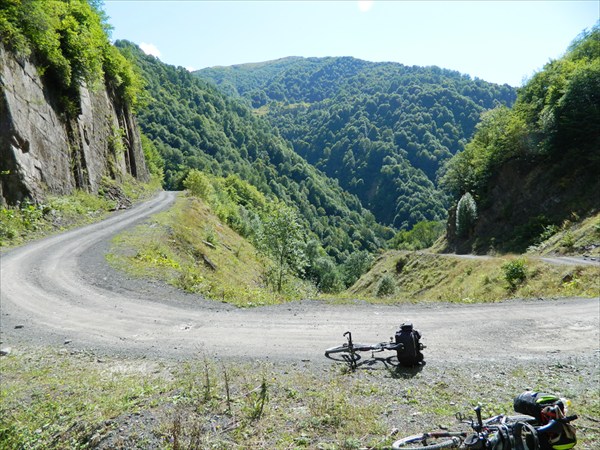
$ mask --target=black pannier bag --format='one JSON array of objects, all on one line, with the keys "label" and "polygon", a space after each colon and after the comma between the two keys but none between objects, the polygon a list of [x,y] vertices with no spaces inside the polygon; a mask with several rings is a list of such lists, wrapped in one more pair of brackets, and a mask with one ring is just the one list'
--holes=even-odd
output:
[{"label": "black pannier bag", "polygon": [[[567,413],[566,408],[566,400],[560,398],[552,394],[525,391],[514,399],[514,408],[515,412],[528,415],[534,417],[539,425],[547,425],[551,420],[565,418]],[[570,423],[561,423],[556,429],[556,431],[540,436],[539,446],[540,450],[568,450],[574,447],[577,441],[575,428]]]},{"label": "black pannier bag", "polygon": [[421,335],[418,330],[413,329],[412,323],[402,323],[400,330],[395,333],[395,343],[401,343],[402,345],[397,351],[397,355],[400,365],[405,366],[414,366],[422,363],[424,358],[421,352],[423,347],[420,341]]},{"label": "black pannier bag", "polygon": [[545,425],[542,419],[542,411],[546,406],[557,405],[564,411],[565,406],[562,400],[554,394],[541,393],[529,391],[526,391],[516,397],[513,404],[515,412],[528,415],[533,416],[540,425]]}]

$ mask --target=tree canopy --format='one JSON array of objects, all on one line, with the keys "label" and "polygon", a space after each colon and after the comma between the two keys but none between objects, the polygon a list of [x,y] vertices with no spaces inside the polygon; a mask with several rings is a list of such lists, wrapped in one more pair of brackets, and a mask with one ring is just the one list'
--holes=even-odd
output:
[{"label": "tree canopy", "polygon": [[31,57],[38,69],[58,90],[62,100],[68,103],[63,107],[76,107],[80,86],[83,82],[93,89],[97,86],[106,83],[131,107],[137,107],[138,96],[142,88],[141,78],[136,74],[133,67],[109,41],[110,27],[103,12],[99,9],[95,2],[83,0],[59,0],[49,1],[27,0],[3,0],[0,4],[0,36],[7,47],[18,54]]},{"label": "tree canopy", "polygon": [[480,203],[486,203],[490,179],[509,161],[513,160],[531,163],[549,161],[561,166],[563,171],[584,168],[588,172],[598,171],[600,164],[600,83],[600,31],[597,25],[576,39],[562,58],[550,62],[520,89],[515,105],[511,108],[499,107],[485,114],[481,122],[477,125],[474,137],[466,146],[464,151],[456,155],[449,163],[443,179],[444,186],[457,198],[466,192],[472,192]]},{"label": "tree canopy", "polygon": [[347,57],[337,58],[299,58],[293,57],[265,63],[203,69],[195,74],[217,84],[223,92],[241,97],[267,119],[302,157],[329,176],[339,181],[341,187],[356,195],[380,222],[399,228],[408,228],[424,220],[440,220],[446,217],[448,198],[438,186],[437,178],[440,167],[463,147],[472,134],[482,112],[500,105],[512,105],[516,91],[507,85],[501,86],[435,67],[410,67],[394,63],[373,63]]},{"label": "tree canopy", "polygon": [[497,249],[509,251],[523,251],[535,243],[548,227],[558,227],[574,217],[583,217],[598,210],[600,191],[600,83],[600,29],[597,25],[576,38],[563,56],[548,63],[519,90],[517,100],[512,108],[499,107],[484,114],[471,141],[448,162],[440,184],[453,196],[455,202],[466,193],[471,193],[482,218],[473,237],[481,252],[493,246]]}]

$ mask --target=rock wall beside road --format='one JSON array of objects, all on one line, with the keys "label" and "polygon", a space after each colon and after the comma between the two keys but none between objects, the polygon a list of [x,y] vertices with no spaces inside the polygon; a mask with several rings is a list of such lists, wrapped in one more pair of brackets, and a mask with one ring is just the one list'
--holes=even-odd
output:
[{"label": "rock wall beside road", "polygon": [[79,100],[78,111],[69,113],[60,108],[61,102],[53,86],[41,76],[34,64],[26,58],[18,57],[0,45],[0,204],[13,205],[26,199],[40,202],[49,194],[66,195],[79,188],[96,194],[104,176],[118,180],[128,173],[142,181],[147,181],[148,175],[136,121],[127,108],[103,86],[91,90],[82,84],[78,94]]}]

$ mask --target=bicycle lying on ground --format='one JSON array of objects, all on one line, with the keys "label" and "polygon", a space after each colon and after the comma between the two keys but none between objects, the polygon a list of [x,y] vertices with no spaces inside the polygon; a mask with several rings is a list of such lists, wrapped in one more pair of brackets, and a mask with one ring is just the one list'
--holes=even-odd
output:
[{"label": "bicycle lying on ground", "polygon": [[[325,350],[325,356],[330,359],[337,361],[346,362],[352,370],[356,369],[357,363],[361,358],[360,352],[371,352],[371,357],[374,358],[374,353],[388,350],[396,352],[403,349],[403,344],[394,342],[392,337],[389,342],[383,342],[375,344],[357,344],[352,341],[352,335],[350,331],[347,331],[342,335],[347,338],[347,342],[339,346],[332,347]],[[380,358],[384,361],[392,365],[398,364],[393,362],[393,358],[396,358],[396,355],[392,355],[386,358]]]},{"label": "bicycle lying on ground", "polygon": [[460,422],[469,424],[474,432],[443,431],[426,433],[410,436],[396,441],[391,445],[394,450],[404,449],[421,450],[435,450],[449,448],[455,448],[479,450],[487,449],[502,450],[536,450],[540,448],[540,440],[550,433],[556,433],[558,428],[578,418],[576,415],[551,420],[548,424],[542,426],[537,423],[534,417],[526,415],[516,415],[512,416],[498,415],[486,420],[482,420],[480,407],[476,407],[477,422],[472,419],[468,420],[461,414],[457,414],[457,418]]}]

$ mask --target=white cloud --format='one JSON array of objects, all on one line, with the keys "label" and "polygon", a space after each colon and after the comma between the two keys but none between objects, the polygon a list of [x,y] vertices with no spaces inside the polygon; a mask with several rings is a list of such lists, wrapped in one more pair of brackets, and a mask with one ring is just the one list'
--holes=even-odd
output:
[{"label": "white cloud", "polygon": [[185,67],[188,72],[193,72],[197,70],[196,68],[192,67],[188,67],[190,66],[186,67]]},{"label": "white cloud", "polygon": [[139,46],[147,55],[151,55],[157,57],[157,58],[161,56],[161,52],[158,49],[154,44],[151,44],[143,42],[139,44]]}]

